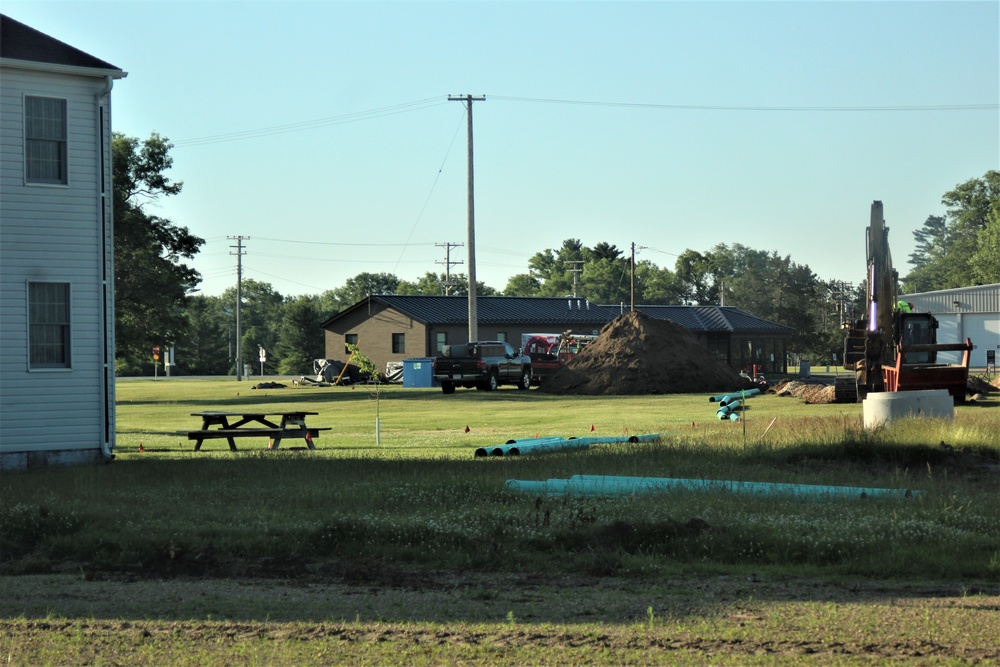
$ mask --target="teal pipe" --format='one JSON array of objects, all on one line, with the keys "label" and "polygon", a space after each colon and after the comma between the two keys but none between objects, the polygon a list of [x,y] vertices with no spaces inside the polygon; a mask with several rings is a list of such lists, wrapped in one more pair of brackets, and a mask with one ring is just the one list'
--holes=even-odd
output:
[{"label": "teal pipe", "polygon": [[529,444],[541,442],[546,442],[556,440],[564,440],[563,436],[548,436],[550,437],[519,439],[508,439],[505,444],[509,445],[514,444]]},{"label": "teal pipe", "polygon": [[760,388],[754,388],[728,394],[713,396],[709,398],[709,402],[718,402],[725,403],[740,399],[740,398],[752,396],[761,393]]},{"label": "teal pipe", "polygon": [[729,420],[734,422],[739,420],[739,416],[738,413],[719,410],[716,414],[717,418],[721,421]]},{"label": "teal pipe", "polygon": [[519,492],[535,494],[557,495],[567,493],[566,489],[569,485],[569,480],[552,479],[544,481],[534,481],[506,480],[505,487],[510,490]]},{"label": "teal pipe", "polygon": [[625,443],[634,443],[652,441],[660,438],[661,434],[644,434],[628,436],[598,436],[578,438],[574,437],[567,438],[557,437],[536,438],[520,440],[510,440],[505,444],[500,446],[479,448],[475,450],[475,457],[500,456],[513,456],[530,455],[572,449],[582,449],[594,444]]},{"label": "teal pipe", "polygon": [[505,485],[510,490],[554,494],[568,494],[588,496],[616,496],[677,491],[712,492],[724,492],[763,496],[786,496],[808,500],[866,498],[889,499],[912,498],[924,492],[901,489],[869,488],[840,486],[691,479],[629,477],[584,475],[575,475],[567,480],[548,480],[544,482],[524,482],[517,480],[508,480]]},{"label": "teal pipe", "polygon": [[518,443],[537,444],[548,442],[565,442],[564,438],[560,437],[551,437],[549,438],[539,438],[527,439],[520,441],[512,440],[508,440],[506,444],[501,446],[481,448],[475,450],[475,457],[496,456],[505,456],[510,454],[513,449],[513,455],[518,455],[518,448],[524,446]]},{"label": "teal pipe", "polygon": [[529,455],[571,449],[583,449],[593,444],[634,443],[650,441],[660,438],[660,434],[643,434],[645,435],[592,437],[562,439],[545,442],[530,443],[522,446],[515,445],[505,452],[510,455]]},{"label": "teal pipe", "polygon": [[901,497],[909,497],[923,492],[904,489],[866,488],[856,487],[781,483],[659,478],[576,475],[570,478],[571,486],[578,484],[588,485],[596,481],[601,484],[609,483],[614,486],[652,491],[661,491],[677,488],[685,490],[712,491],[725,491],[765,496],[776,495],[785,495],[809,497]]},{"label": "teal pipe", "polygon": [[482,447],[476,449],[474,453],[475,457],[499,456],[503,456],[503,452],[501,447]]}]

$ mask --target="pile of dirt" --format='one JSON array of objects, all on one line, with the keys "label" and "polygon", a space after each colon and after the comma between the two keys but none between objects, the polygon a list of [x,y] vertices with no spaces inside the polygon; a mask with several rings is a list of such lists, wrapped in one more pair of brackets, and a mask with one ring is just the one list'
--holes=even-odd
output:
[{"label": "pile of dirt", "polygon": [[623,314],[605,326],[596,340],[544,382],[539,389],[552,394],[594,395],[636,395],[713,392],[726,392],[752,385],[698,341],[686,328],[666,320],[655,320],[637,311]]},{"label": "pile of dirt", "polygon": [[992,380],[992,382],[988,382],[981,377],[974,376],[970,376],[967,381],[967,393],[971,395],[978,394],[986,394],[996,392],[1000,387],[1000,376]]},{"label": "pile of dirt", "polygon": [[826,404],[836,402],[835,389],[834,385],[824,381],[785,380],[779,383],[767,391],[777,396],[788,396],[800,398],[807,404]]}]

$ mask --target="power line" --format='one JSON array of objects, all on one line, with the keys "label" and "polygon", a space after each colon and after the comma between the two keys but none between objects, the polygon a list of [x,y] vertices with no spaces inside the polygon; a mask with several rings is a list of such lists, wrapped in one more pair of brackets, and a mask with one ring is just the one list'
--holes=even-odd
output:
[{"label": "power line", "polygon": [[757,112],[791,111],[796,112],[901,112],[924,111],[970,111],[993,110],[1000,108],[997,103],[979,104],[934,105],[897,105],[875,106],[775,106],[729,105],[664,104],[629,102],[611,102],[563,99],[516,97],[511,96],[490,96],[494,100],[534,103],[629,108],[645,108],[649,109]]},{"label": "power line", "polygon": [[269,136],[280,134],[310,130],[340,124],[357,122],[385,116],[416,111],[444,104],[440,99],[435,97],[359,112],[298,122],[193,138],[172,142],[176,146],[195,146]]}]

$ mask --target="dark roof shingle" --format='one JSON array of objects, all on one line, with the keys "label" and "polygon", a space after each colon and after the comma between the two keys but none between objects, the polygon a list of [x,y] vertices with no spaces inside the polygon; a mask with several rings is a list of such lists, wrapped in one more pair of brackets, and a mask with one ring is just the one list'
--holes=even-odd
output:
[{"label": "dark roof shingle", "polygon": [[[550,297],[503,297],[486,296],[477,298],[477,319],[480,324],[495,325],[516,324],[603,326],[628,309],[621,306],[597,305],[582,299]],[[694,332],[763,333],[791,335],[795,329],[756,317],[737,308],[713,306],[661,306],[639,305],[635,307],[652,318],[669,320]],[[468,301],[466,296],[421,296],[375,295],[370,298],[372,302],[380,303],[425,324],[456,325],[468,322]],[[324,325],[367,304],[366,299],[328,319]]]},{"label": "dark roof shingle", "polygon": [[121,72],[120,68],[4,15],[0,14],[0,58],[75,67],[110,70]]}]

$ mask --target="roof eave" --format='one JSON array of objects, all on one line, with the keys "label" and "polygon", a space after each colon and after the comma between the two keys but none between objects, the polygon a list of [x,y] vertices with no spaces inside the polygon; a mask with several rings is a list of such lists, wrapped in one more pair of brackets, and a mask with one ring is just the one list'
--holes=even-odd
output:
[{"label": "roof eave", "polygon": [[84,67],[8,58],[0,58],[0,67],[14,68],[51,73],[104,78],[110,76],[115,79],[127,78],[128,72],[115,68],[104,68]]}]

